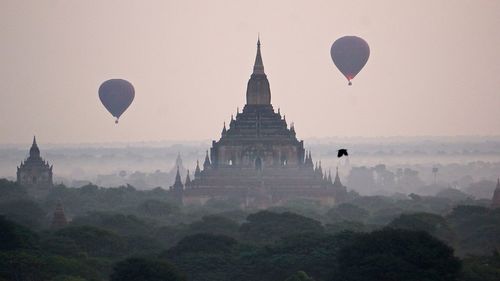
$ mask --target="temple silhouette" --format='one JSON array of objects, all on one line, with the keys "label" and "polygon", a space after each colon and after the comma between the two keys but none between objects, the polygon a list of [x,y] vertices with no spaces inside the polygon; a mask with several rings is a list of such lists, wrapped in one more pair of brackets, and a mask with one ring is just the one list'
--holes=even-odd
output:
[{"label": "temple silhouette", "polygon": [[311,153],[305,150],[303,141],[297,139],[294,124],[288,125],[284,115],[275,111],[271,102],[271,94],[270,85],[265,72],[261,52],[260,39],[257,43],[257,52],[252,73],[247,85],[246,104],[241,112],[237,111],[236,116],[232,116],[228,127],[224,124],[220,139],[212,142],[212,146],[206,154],[202,170],[198,162],[192,179],[188,172],[184,184],[178,171],[174,184],[169,188],[183,204],[203,204],[212,199],[227,199],[238,200],[242,206],[263,208],[274,205],[279,205],[291,200],[302,199],[315,200],[326,205],[332,205],[345,199],[347,193],[338,176],[338,169],[333,182],[330,172],[323,171],[321,163],[314,165]]},{"label": "temple silhouette", "polygon": [[53,179],[52,166],[40,156],[40,151],[36,142],[36,137],[33,137],[33,142],[31,147],[29,151],[29,157],[17,167],[17,183],[28,188],[34,188],[37,190],[44,190],[49,188],[53,186]]}]

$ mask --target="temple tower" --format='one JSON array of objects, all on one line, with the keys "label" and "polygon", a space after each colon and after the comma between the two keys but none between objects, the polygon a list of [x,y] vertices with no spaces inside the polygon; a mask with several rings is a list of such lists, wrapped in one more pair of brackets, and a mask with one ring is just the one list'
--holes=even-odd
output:
[{"label": "temple tower", "polygon": [[257,50],[253,70],[247,85],[246,96],[246,104],[241,112],[238,107],[235,115],[231,115],[229,126],[224,123],[218,140],[213,140],[211,148],[207,152],[202,166],[197,162],[193,178],[186,180],[188,188],[181,189],[180,176],[170,190],[182,190],[183,203],[202,203],[212,198],[234,198],[246,206],[260,207],[275,204],[281,204],[287,200],[300,198],[317,200],[330,205],[342,200],[346,194],[346,188],[340,184],[334,185],[323,170],[320,163],[315,170],[311,153],[306,154],[303,141],[298,139],[296,128],[293,123],[288,125],[285,116],[281,114],[280,110],[275,111],[271,102],[271,94],[269,82],[264,70],[260,40],[257,40]]},{"label": "temple tower", "polygon": [[67,225],[68,222],[67,221],[62,204],[59,201],[56,206],[56,208],[53,214],[53,217],[51,225],[52,228],[61,228]]},{"label": "temple tower", "polygon": [[257,43],[257,52],[253,69],[253,72],[248,82],[247,87],[246,100],[247,98],[247,105],[271,105],[271,95],[269,82],[266,75],[264,71],[264,67],[262,59],[260,45],[260,38]]},{"label": "temple tower", "polygon": [[40,151],[36,142],[36,137],[34,137],[32,145],[29,152],[29,157],[17,167],[17,182],[22,185],[26,187],[49,188],[53,186],[53,179],[52,166],[42,159],[40,155]]}]

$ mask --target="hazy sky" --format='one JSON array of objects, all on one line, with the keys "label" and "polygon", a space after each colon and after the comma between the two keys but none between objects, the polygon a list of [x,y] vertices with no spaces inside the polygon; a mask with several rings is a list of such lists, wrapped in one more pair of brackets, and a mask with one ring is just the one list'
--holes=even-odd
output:
[{"label": "hazy sky", "polygon": [[[271,85],[272,103],[290,121],[294,121],[299,138],[346,136],[495,135],[500,135],[500,1],[491,0],[347,1],[235,1],[131,1],[1,0],[0,8],[0,143],[30,142],[33,134],[43,143],[217,139],[224,123],[245,104],[246,87],[255,57],[257,34],[261,34],[263,61]],[[331,61],[329,50],[334,40],[345,35],[358,35],[370,44],[371,57],[351,88]],[[133,83],[136,90],[135,100],[118,125],[100,103],[97,92],[100,83],[111,78],[123,78]]]}]

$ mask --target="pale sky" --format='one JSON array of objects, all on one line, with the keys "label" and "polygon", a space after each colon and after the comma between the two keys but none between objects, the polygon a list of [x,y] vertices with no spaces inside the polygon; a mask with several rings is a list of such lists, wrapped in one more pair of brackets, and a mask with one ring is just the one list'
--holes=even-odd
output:
[{"label": "pale sky", "polygon": [[[288,122],[294,121],[298,138],[353,136],[500,135],[500,1],[491,0],[347,1],[257,1],[218,0],[202,1],[131,1],[1,0],[0,8],[0,143],[28,143],[35,133],[40,143],[59,143],[219,139],[224,121],[244,106],[246,87],[255,58],[257,34],[260,33],[264,65],[271,86],[272,104],[284,114]],[[350,87],[332,62],[329,51],[332,43],[343,35],[358,35],[369,42],[371,53],[369,61]],[[99,85],[109,78],[125,78],[136,87],[135,101],[123,115],[118,125],[101,104],[97,92]]]}]

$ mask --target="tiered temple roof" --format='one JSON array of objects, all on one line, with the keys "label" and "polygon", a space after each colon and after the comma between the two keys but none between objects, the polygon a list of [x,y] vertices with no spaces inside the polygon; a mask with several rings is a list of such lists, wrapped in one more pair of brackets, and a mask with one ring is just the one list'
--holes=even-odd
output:
[{"label": "tiered temple roof", "polygon": [[36,140],[34,136],[32,145],[29,152],[29,157],[24,161],[17,168],[17,182],[25,186],[41,186],[48,187],[52,186],[52,166],[48,162],[41,158],[39,149]]},{"label": "tiered temple roof", "polygon": [[[246,102],[242,112],[237,111],[235,119],[232,115],[228,128],[224,122],[219,141],[213,141],[211,149],[206,154],[202,171],[197,161],[194,177],[184,189],[184,196],[197,196],[214,197],[232,194],[246,197],[250,196],[264,198],[270,197],[279,200],[292,196],[334,197],[337,201],[343,197],[346,191],[337,175],[335,180],[339,182],[334,184],[323,170],[320,164],[314,167],[311,152],[306,153],[303,141],[297,139],[294,125],[288,126],[285,116],[281,115],[280,110],[275,111],[271,102],[271,94],[269,82],[265,73],[262,57],[260,39],[257,43],[257,51],[253,71],[247,85]],[[171,188],[178,191],[182,183],[179,178]]]}]

